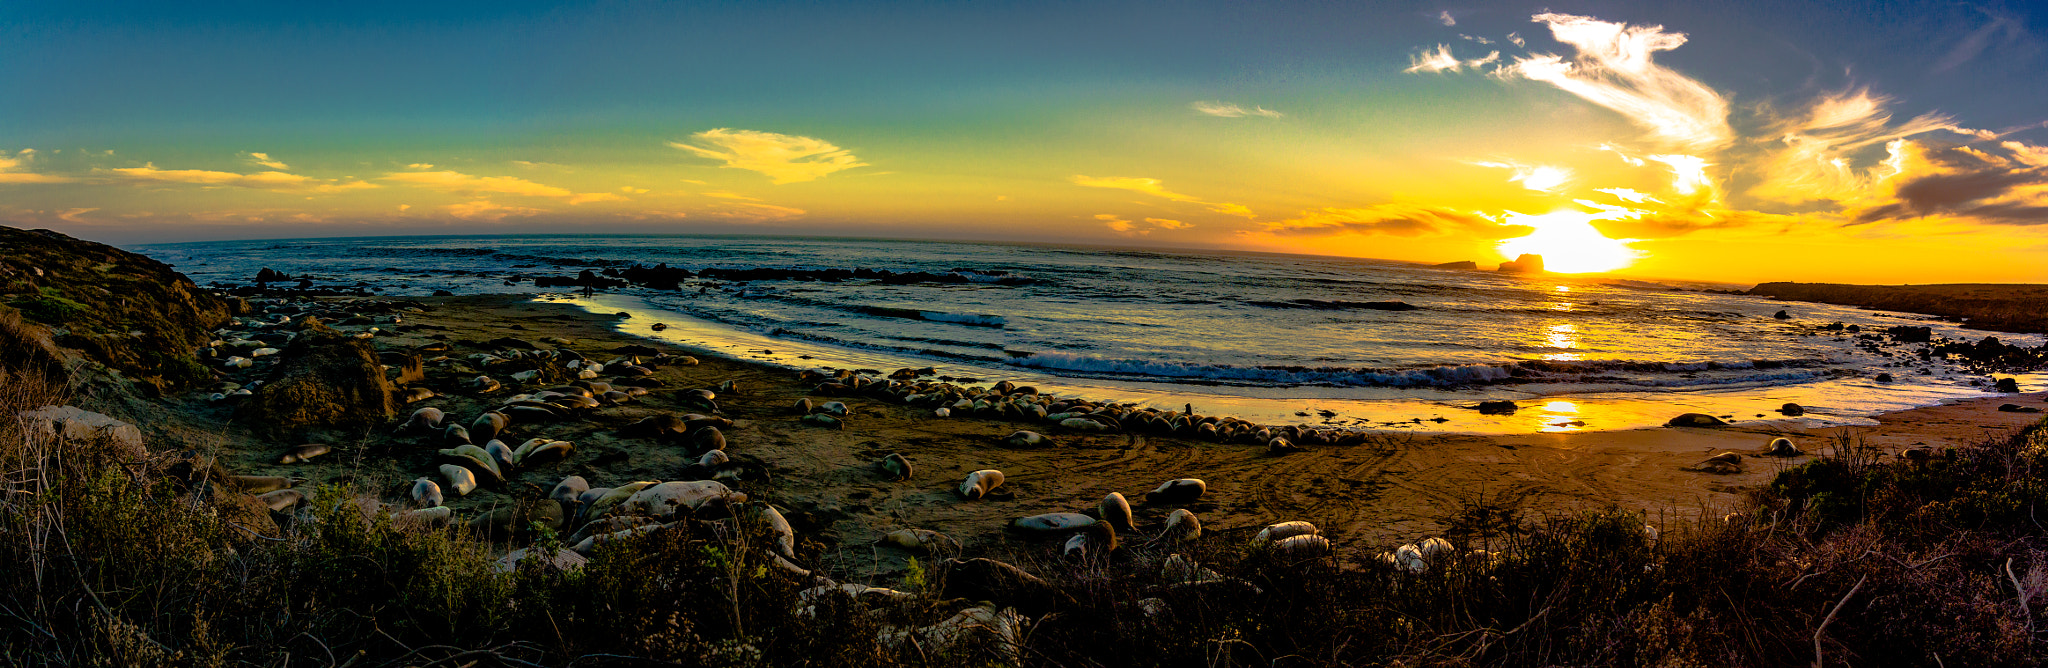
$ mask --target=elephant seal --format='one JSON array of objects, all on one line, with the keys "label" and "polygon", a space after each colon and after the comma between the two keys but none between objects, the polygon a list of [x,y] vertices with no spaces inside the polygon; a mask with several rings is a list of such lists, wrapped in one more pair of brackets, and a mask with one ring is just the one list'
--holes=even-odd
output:
[{"label": "elephant seal", "polygon": [[1269,453],[1276,454],[1286,454],[1299,452],[1303,452],[1305,448],[1295,445],[1287,439],[1283,437],[1275,437],[1267,442],[1267,448]]},{"label": "elephant seal", "polygon": [[1097,523],[1088,526],[1068,538],[1062,548],[1062,556],[1072,559],[1084,559],[1098,555],[1107,555],[1120,547],[1115,530],[1105,523]]},{"label": "elephant seal", "polygon": [[1725,426],[1730,423],[1717,417],[1701,413],[1685,413],[1673,418],[1666,423],[1666,427],[1714,427]]},{"label": "elephant seal", "polygon": [[411,431],[430,431],[441,428],[442,422],[446,416],[445,412],[441,409],[433,407],[424,407],[414,411],[403,425],[395,432],[401,434]]},{"label": "elephant seal", "polygon": [[400,526],[405,526],[409,525],[433,528],[443,527],[449,524],[453,517],[453,509],[445,506],[434,507],[402,511],[393,515],[394,523]]},{"label": "elephant seal", "polygon": [[476,446],[464,444],[456,448],[437,450],[437,456],[443,462],[468,468],[478,475],[478,481],[495,485],[504,483],[504,472],[498,468],[494,459],[488,452]]},{"label": "elephant seal", "polygon": [[240,491],[251,494],[259,494],[292,487],[293,482],[290,478],[279,476],[238,476],[229,476],[229,482]]},{"label": "elephant seal", "polygon": [[[610,488],[594,488],[579,497],[584,509],[583,519],[587,520],[603,516],[608,511],[629,499],[636,493],[660,483],[653,481],[637,481]],[[602,489],[603,493],[597,494]]]},{"label": "elephant seal", "polygon": [[287,488],[266,493],[255,497],[272,511],[284,511],[307,499],[301,491]]},{"label": "elephant seal", "polygon": [[828,414],[833,416],[842,417],[846,416],[850,413],[850,409],[845,403],[837,401],[829,401],[816,406],[813,412]]},{"label": "elephant seal", "polygon": [[1201,535],[1202,529],[1198,517],[1193,513],[1185,509],[1175,509],[1167,518],[1160,539],[1180,542],[1198,539]]},{"label": "elephant seal", "polygon": [[479,441],[489,441],[495,438],[511,424],[510,418],[505,414],[493,411],[489,411],[481,414],[473,421],[468,429],[472,443]]},{"label": "elephant seal", "polygon": [[1289,521],[1270,525],[1260,530],[1253,539],[1254,544],[1270,544],[1297,536],[1310,535],[1319,535],[1320,531],[1314,524],[1304,521]]},{"label": "elephant seal", "polygon": [[490,458],[492,462],[501,473],[509,473],[515,471],[515,457],[512,449],[500,440],[492,439],[483,446],[485,452]]},{"label": "elephant seal", "polygon": [[786,559],[795,559],[795,536],[793,528],[784,516],[776,509],[765,503],[738,503],[738,510],[735,515],[746,523],[756,526],[767,531],[772,537],[775,552]]},{"label": "elephant seal", "polygon": [[477,480],[474,474],[467,468],[451,464],[441,464],[438,469],[444,479],[448,481],[447,488],[458,496],[465,496],[477,487]]},{"label": "elephant seal", "polygon": [[940,532],[924,529],[900,529],[886,534],[881,542],[914,551],[931,552],[943,549],[957,552],[960,547],[958,542]]},{"label": "elephant seal", "polygon": [[294,447],[279,458],[278,464],[287,464],[302,463],[330,452],[332,448],[327,444],[312,443]]},{"label": "elephant seal", "polygon": [[723,433],[715,426],[707,425],[691,433],[689,438],[694,448],[701,451],[710,451],[723,450],[727,443]]},{"label": "elephant seal", "polygon": [[900,481],[909,479],[913,476],[914,468],[907,458],[898,453],[890,453],[878,462],[878,467],[887,479]]},{"label": "elephant seal", "polygon": [[631,511],[663,519],[674,519],[678,513],[692,513],[708,508],[747,501],[747,495],[733,491],[721,483],[714,481],[680,481],[662,483],[645,488],[635,493],[624,502],[623,506]]},{"label": "elephant seal", "polygon": [[1273,542],[1270,547],[1270,554],[1282,558],[1293,560],[1307,560],[1319,558],[1331,552],[1330,542],[1322,535],[1304,534],[1292,536]]},{"label": "elephant seal", "polygon": [[443,498],[440,486],[431,479],[426,477],[421,477],[415,480],[410,490],[410,496],[416,507],[423,508],[437,507],[443,505]]},{"label": "elephant seal", "polygon": [[475,443],[471,439],[468,430],[460,425],[451,424],[444,427],[442,438],[443,443],[448,445],[471,444]]},{"label": "elephant seal", "polygon": [[803,416],[800,420],[805,423],[830,429],[840,430],[844,430],[844,422],[835,416],[823,413],[815,413]]},{"label": "elephant seal", "polygon": [[1767,454],[1774,456],[1788,457],[1802,455],[1802,451],[1788,439],[1783,437],[1771,440],[1767,447]]},{"label": "elephant seal", "polygon": [[436,397],[438,394],[431,389],[422,387],[414,387],[406,389],[402,392],[400,398],[403,403],[410,404],[415,403]]},{"label": "elephant seal", "polygon": [[1012,433],[1003,439],[1003,444],[1012,447],[1042,447],[1055,446],[1056,444],[1053,440],[1035,432],[1021,430]]},{"label": "elephant seal", "polygon": [[1126,498],[1120,492],[1109,492],[1098,504],[1098,514],[1104,522],[1122,530],[1131,531],[1135,529],[1132,509]]},{"label": "elephant seal", "polygon": [[479,394],[486,394],[496,392],[502,388],[502,384],[498,381],[486,375],[479,375],[472,379],[469,384],[472,390]]},{"label": "elephant seal", "polygon": [[800,398],[793,404],[793,409],[800,414],[809,414],[815,412],[814,402],[808,398]]},{"label": "elephant seal", "polygon": [[1106,432],[1111,430],[1107,424],[1081,417],[1065,418],[1059,422],[1060,426],[1069,430],[1091,432]]},{"label": "elephant seal", "polygon": [[1016,519],[1011,524],[1012,528],[1033,532],[1060,532],[1092,526],[1098,523],[1096,519],[1080,513],[1059,512],[1035,515]]},{"label": "elephant seal", "polygon": [[1001,471],[992,469],[985,469],[970,473],[958,488],[960,495],[967,499],[980,499],[987,496],[1004,482],[1004,475]]},{"label": "elephant seal", "polygon": [[573,475],[563,479],[552,488],[548,497],[561,503],[566,515],[573,517],[578,507],[578,497],[584,492],[590,489],[587,481],[580,476]]},{"label": "elephant seal", "polygon": [[1166,481],[1144,496],[1148,504],[1163,505],[1194,502],[1206,492],[1206,484],[1202,479],[1185,478]]}]

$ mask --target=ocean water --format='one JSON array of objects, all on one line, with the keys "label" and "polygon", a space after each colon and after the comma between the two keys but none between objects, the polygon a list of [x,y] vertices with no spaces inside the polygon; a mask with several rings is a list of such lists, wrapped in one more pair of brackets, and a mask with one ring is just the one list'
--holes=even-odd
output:
[{"label": "ocean water", "polygon": [[[1396,262],[1311,256],[944,242],[713,236],[494,236],[490,237],[401,237],[159,244],[132,248],[172,264],[202,285],[248,285],[261,268],[314,276],[317,286],[358,287],[385,295],[496,292],[563,298],[564,289],[535,289],[531,278],[660,263],[687,269],[878,270],[943,274],[948,282],[688,279],[679,291],[622,287],[576,302],[595,311],[634,313],[621,329],[715,352],[791,366],[936,366],[952,376],[1028,381],[1078,394],[1235,413],[1254,419],[1461,432],[1563,431],[1649,427],[1684,409],[1751,417],[1788,400],[1816,408],[1804,424],[1861,424],[1877,412],[1983,395],[1989,378],[1911,356],[1912,346],[1868,347],[1852,336],[1815,332],[1815,326],[1837,321],[1877,329],[1895,325],[1931,326],[1941,335],[1974,340],[1986,335],[1921,316],[1767,300],[1708,291],[1709,285],[1447,270]],[[1511,417],[1482,417],[1464,407],[1492,397],[1536,405]],[[2041,337],[2000,335],[2006,341],[2039,346]],[[1878,372],[1892,372],[1898,383],[1871,382]],[[2044,378],[2023,375],[2022,385],[2038,386]]]}]

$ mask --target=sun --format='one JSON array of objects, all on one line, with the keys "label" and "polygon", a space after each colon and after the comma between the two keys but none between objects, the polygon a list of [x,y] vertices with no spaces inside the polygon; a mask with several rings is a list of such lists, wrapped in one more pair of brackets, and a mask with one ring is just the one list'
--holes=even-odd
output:
[{"label": "sun", "polygon": [[1534,227],[1534,231],[1525,236],[1502,240],[1498,247],[1504,258],[1513,259],[1525,254],[1542,255],[1547,271],[1559,273],[1588,273],[1612,271],[1626,267],[1644,254],[1628,246],[1628,240],[1609,239],[1590,224],[1601,215],[1572,211],[1558,211],[1539,215],[1508,213],[1504,224]]}]

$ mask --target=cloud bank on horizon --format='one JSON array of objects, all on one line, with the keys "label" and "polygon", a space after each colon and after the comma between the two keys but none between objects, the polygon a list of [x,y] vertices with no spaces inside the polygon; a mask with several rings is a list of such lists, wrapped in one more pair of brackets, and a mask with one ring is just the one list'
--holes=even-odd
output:
[{"label": "cloud bank on horizon", "polygon": [[[480,139],[388,140],[375,133],[322,144],[275,133],[213,130],[90,149],[88,131],[53,122],[36,134],[51,141],[0,152],[0,222],[123,238],[209,237],[502,231],[746,231],[945,236],[976,220],[975,238],[1131,242],[1445,261],[1544,251],[1556,269],[1698,275],[1732,268],[1724,259],[1734,247],[1755,255],[1737,268],[1758,276],[1826,248],[1864,258],[1816,258],[1810,276],[1876,276],[1864,263],[1909,261],[1962,278],[2026,279],[2024,267],[2048,265],[2048,151],[2039,117],[1987,129],[1934,105],[1886,92],[1880,78],[1787,66],[1801,83],[1788,87],[1692,70],[1730,57],[1729,34],[1698,35],[1664,25],[1561,12],[1433,9],[1410,14],[1407,43],[1380,40],[1403,55],[1356,63],[1371,85],[1292,72],[1198,76],[1135,70],[1080,96],[1052,85],[1016,98],[953,87],[921,88],[918,67],[902,67],[903,86],[831,109],[806,104],[720,106],[719,123],[691,110],[714,103],[687,97],[667,107],[690,120],[617,124],[596,111],[567,114],[559,132],[478,130]],[[2041,61],[2029,16],[1983,9],[1979,23],[1952,30],[1924,76],[1938,78]],[[1012,80],[1043,81],[1058,63],[994,61],[1022,69]],[[801,81],[763,82],[766,99],[804,88]],[[1971,261],[1973,247],[1998,247],[2003,264]],[[848,61],[888,60],[881,47]],[[1412,40],[1418,30],[1443,31],[1442,40]],[[0,121],[27,114],[0,105]]]}]

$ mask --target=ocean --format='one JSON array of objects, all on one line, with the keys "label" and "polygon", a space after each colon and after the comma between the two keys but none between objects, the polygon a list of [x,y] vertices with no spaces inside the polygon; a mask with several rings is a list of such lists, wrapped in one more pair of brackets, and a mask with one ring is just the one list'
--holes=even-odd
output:
[{"label": "ocean", "polygon": [[[1974,341],[1987,335],[1928,317],[1726,294],[1729,285],[1454,270],[1380,260],[1250,253],[891,240],[717,236],[441,236],[208,242],[130,247],[173,265],[203,286],[247,286],[261,268],[314,277],[316,285],[398,296],[456,293],[524,293],[605,313],[628,312],[621,330],[696,349],[796,368],[932,366],[953,377],[1013,381],[1074,394],[1233,414],[1265,422],[1302,422],[1430,432],[1519,433],[1641,428],[1693,409],[1744,420],[1785,419],[1768,410],[1788,401],[1809,407],[1797,426],[1869,424],[1872,414],[1987,394],[1990,378],[1910,354],[1917,346],[1882,344],[1818,327],[1840,321],[1872,332],[1899,325],[1932,327],[1937,335]],[[721,277],[686,279],[678,290],[625,287],[584,298],[564,288],[536,289],[532,279],[635,266],[665,265]],[[1480,416],[1469,407],[1485,399],[1508,399],[1525,407],[1512,416]],[[2040,346],[2040,335],[1999,335],[2006,342]],[[2031,373],[2020,384],[2034,390],[2048,379]],[[900,280],[917,271],[941,280]]]}]

